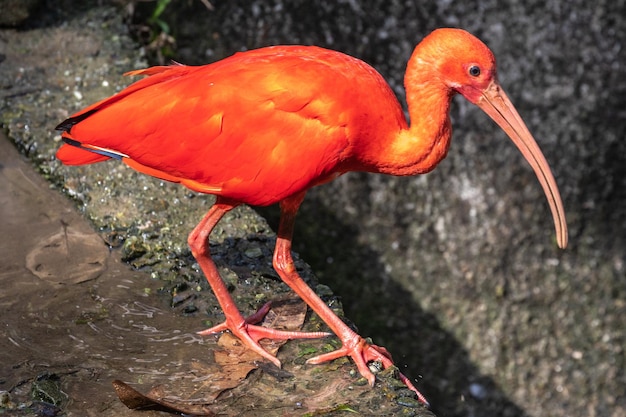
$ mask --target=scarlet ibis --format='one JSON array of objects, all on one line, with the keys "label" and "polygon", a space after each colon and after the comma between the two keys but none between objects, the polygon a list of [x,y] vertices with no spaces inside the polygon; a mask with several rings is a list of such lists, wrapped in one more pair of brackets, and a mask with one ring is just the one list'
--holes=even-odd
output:
[{"label": "scarlet ibis", "polygon": [[[209,255],[208,235],[226,212],[243,203],[262,206],[279,203],[281,211],[273,264],[280,277],[321,317],[342,342],[342,348],[307,361],[314,364],[345,356],[351,357],[362,375],[373,385],[376,379],[366,363],[379,360],[385,368],[393,364],[390,354],[383,348],[370,343],[346,326],[298,275],[290,252],[296,213],[308,189],[352,170],[405,176],[430,172],[447,154],[451,136],[449,110],[452,98],[457,92],[486,112],[510,137],[534,170],[547,197],[555,223],[557,243],[563,249],[567,243],[567,227],[560,194],[548,164],[532,136],[497,80],[495,58],[487,46],[474,36],[460,29],[437,29],[418,44],[408,62],[405,78],[406,97],[410,119],[410,127],[396,97],[379,72],[360,60],[335,51],[312,46],[274,46],[240,53],[205,66],[170,65],[132,71],[129,75],[148,75],[119,93],[94,104],[71,116],[58,126],[64,142],[56,156],[67,165],[88,164],[114,158],[143,173],[182,184],[194,191],[216,195],[216,202],[188,237],[189,245],[225,313],[225,322],[199,333],[204,335],[227,330],[239,337],[245,345],[280,367],[280,362],[257,343],[262,338],[285,339],[322,336],[326,334],[283,332],[255,325],[267,308],[247,319],[238,310]],[[404,374],[401,379],[426,402]]]}]

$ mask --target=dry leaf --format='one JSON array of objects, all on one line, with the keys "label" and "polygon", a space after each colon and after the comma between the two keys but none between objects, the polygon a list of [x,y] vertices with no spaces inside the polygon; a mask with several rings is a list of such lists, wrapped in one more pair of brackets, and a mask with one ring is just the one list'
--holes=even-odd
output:
[{"label": "dry leaf", "polygon": [[215,414],[208,408],[206,404],[195,404],[182,401],[167,399],[161,386],[157,386],[145,395],[139,392],[122,381],[114,380],[112,384],[121,402],[130,409],[137,410],[149,410],[162,411],[174,413],[181,413],[198,416],[215,416]]},{"label": "dry leaf", "polygon": [[[190,370],[184,373],[185,377],[171,378],[166,382],[153,388],[145,395],[119,380],[113,382],[116,393],[122,402],[131,409],[145,409],[185,413],[195,415],[215,415],[209,408],[223,392],[238,386],[244,382],[252,370],[259,368],[279,379],[290,378],[290,374],[281,370],[241,344],[240,340],[228,332],[223,332],[218,341],[219,350],[214,351],[215,363],[189,361]],[[261,323],[267,327],[297,331],[301,329],[306,315],[307,307],[302,301],[296,299],[276,302]],[[275,355],[279,348],[287,341],[262,340],[261,345],[269,352]]]}]

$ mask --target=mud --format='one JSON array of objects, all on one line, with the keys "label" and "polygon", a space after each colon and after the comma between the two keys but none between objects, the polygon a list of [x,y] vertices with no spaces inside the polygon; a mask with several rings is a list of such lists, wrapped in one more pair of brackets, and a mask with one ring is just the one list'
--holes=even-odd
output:
[{"label": "mud", "polygon": [[[3,414],[35,415],[32,399],[55,404],[61,410],[67,410],[67,415],[85,416],[108,415],[133,415],[117,399],[112,389],[108,385],[113,377],[133,381],[152,381],[164,372],[162,367],[174,370],[193,357],[210,359],[206,349],[214,340],[200,338],[184,328],[185,319],[173,321],[164,297],[156,297],[160,284],[145,273],[134,271],[120,261],[119,254],[112,254],[94,229],[69,203],[67,199],[53,190],[16,151],[4,136],[0,141],[1,169],[0,189],[3,239],[0,243],[4,261],[0,270],[1,290],[0,387],[9,393],[12,406],[3,408]],[[39,389],[42,379],[57,387],[58,394],[45,398],[31,396],[31,391]]]}]

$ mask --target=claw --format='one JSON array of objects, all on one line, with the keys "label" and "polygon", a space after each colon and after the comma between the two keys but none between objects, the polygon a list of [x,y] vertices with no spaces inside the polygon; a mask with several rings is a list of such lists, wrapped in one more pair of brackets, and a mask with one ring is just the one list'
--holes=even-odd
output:
[{"label": "claw", "polygon": [[[323,354],[307,360],[306,363],[311,364],[318,364],[346,356],[350,356],[355,363],[361,375],[366,378],[371,386],[374,386],[376,378],[366,363],[374,361],[379,361],[386,368],[393,366],[393,362],[390,353],[383,347],[372,344],[361,337],[357,338],[344,344],[341,348],[329,353]],[[429,407],[430,405],[424,396],[411,382],[405,375],[399,373],[398,377],[411,391],[415,392],[420,402]]]},{"label": "claw", "polygon": [[228,330],[240,339],[245,346],[276,365],[277,367],[281,367],[280,361],[273,355],[265,350],[258,342],[262,339],[287,340],[320,338],[332,335],[332,333],[324,332],[306,332],[278,330],[256,325],[256,323],[261,322],[272,306],[270,301],[254,313],[241,321],[237,323],[227,317],[226,321],[207,329],[197,332],[198,335],[205,336]]}]

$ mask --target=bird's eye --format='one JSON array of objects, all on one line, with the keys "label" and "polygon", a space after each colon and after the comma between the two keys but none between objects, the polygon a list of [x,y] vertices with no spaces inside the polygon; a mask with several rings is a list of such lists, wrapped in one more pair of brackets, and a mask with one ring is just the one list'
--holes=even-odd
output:
[{"label": "bird's eye", "polygon": [[475,65],[474,65],[470,67],[468,71],[471,76],[476,77],[480,75],[481,71],[479,66]]}]

